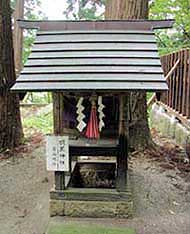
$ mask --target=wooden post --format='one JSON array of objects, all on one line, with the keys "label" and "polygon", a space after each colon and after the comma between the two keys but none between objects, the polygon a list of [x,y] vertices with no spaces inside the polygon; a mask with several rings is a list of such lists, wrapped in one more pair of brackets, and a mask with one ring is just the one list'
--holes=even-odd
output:
[{"label": "wooden post", "polygon": [[24,18],[24,0],[17,0],[14,14],[14,56],[15,64],[16,76],[18,76],[22,68],[22,58],[23,40],[23,29],[19,27],[17,20],[18,19]]},{"label": "wooden post", "polygon": [[120,114],[119,121],[119,146],[117,158],[117,170],[116,185],[116,189],[121,192],[122,192],[126,191],[127,187],[127,177],[128,161],[127,163],[128,157],[128,113],[129,107],[127,104],[129,103],[128,98],[129,100],[129,94],[125,95],[121,95],[119,101],[119,116]]},{"label": "wooden post", "polygon": [[65,188],[65,177],[64,172],[56,171],[55,172],[55,190],[64,190]]},{"label": "wooden post", "polygon": [[[54,92],[52,97],[53,101],[53,110],[54,128],[54,134],[57,135],[63,135],[62,128],[63,130],[63,104],[63,98],[62,93],[56,92]],[[64,190],[65,188],[65,173],[61,171],[56,171],[55,174],[55,190]]]}]

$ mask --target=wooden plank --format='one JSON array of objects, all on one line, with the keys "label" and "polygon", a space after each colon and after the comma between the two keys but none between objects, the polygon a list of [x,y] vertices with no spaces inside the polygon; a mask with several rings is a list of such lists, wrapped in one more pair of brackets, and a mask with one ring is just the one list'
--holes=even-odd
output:
[{"label": "wooden plank", "polygon": [[174,22],[174,20],[123,20],[119,21],[119,20],[115,21],[111,20],[99,21],[50,21],[46,20],[40,21],[35,21],[25,20],[19,19],[21,20],[18,20],[19,25],[21,28],[32,29],[39,29],[44,31],[71,30],[147,30],[163,28],[171,28]]},{"label": "wooden plank", "polygon": [[183,85],[182,100],[182,110],[181,110],[183,115],[186,116],[186,107],[187,97],[186,99],[187,95],[187,87],[188,89],[187,82],[187,66],[188,68],[187,63],[187,50],[183,50],[183,58],[182,62],[183,70]]},{"label": "wooden plank", "polygon": [[74,77],[79,75],[80,74],[91,73],[93,78],[93,74],[97,76],[101,75],[98,73],[110,74],[114,73],[125,74],[153,74],[157,74],[164,75],[160,66],[140,65],[137,66],[133,65],[85,65],[62,65],[64,66],[46,67],[35,67],[29,68],[27,67],[22,70],[20,77],[24,77],[24,75],[27,75],[32,78],[32,76],[30,73],[40,76],[44,74],[49,74],[50,78],[53,74],[57,74],[59,77],[59,74],[68,74],[68,76],[71,72],[74,76]]},{"label": "wooden plank", "polygon": [[165,80],[164,76],[160,73],[151,73],[151,70],[133,71],[132,70],[124,71],[102,72],[104,71],[94,72],[87,72],[81,73],[83,72],[78,72],[68,73],[60,70],[60,72],[58,71],[54,73],[43,72],[39,73],[34,72],[28,73],[30,72],[23,72],[17,80],[18,81],[24,82],[24,80],[33,81],[39,80],[46,81],[50,80],[55,81],[55,80],[62,81],[74,80],[78,81],[82,80],[86,80],[87,82],[91,80],[103,80],[108,81],[117,78],[121,80],[137,80],[141,81],[146,80],[153,80],[151,81],[158,80]]},{"label": "wooden plank", "polygon": [[183,90],[183,71],[184,73],[183,66],[183,60],[184,60],[183,56],[184,58],[183,54],[183,50],[179,51],[179,57],[181,62],[179,68],[179,95],[178,110],[181,114],[182,112],[182,106]]},{"label": "wooden plank", "polygon": [[187,85],[188,89],[187,90],[187,101],[186,110],[186,114],[187,118],[190,118],[190,50],[188,50],[187,62],[188,66],[187,75]]},{"label": "wooden plank", "polygon": [[69,200],[92,201],[126,201],[126,200],[130,201],[131,199],[131,195],[127,191],[121,193],[117,191],[114,189],[105,189],[97,188],[99,189],[89,188],[68,188],[67,190],[61,191],[51,191],[50,193],[50,197],[51,199],[60,200]]},{"label": "wooden plank", "polygon": [[[167,85],[168,83],[169,90],[167,92],[167,105],[171,105],[169,104],[170,102],[169,96],[170,97],[171,83],[172,73],[168,80]],[[166,64],[165,65],[166,75],[168,73],[170,64],[168,61],[169,61],[169,56],[166,55],[165,58],[166,58],[165,61]]]},{"label": "wooden plank", "polygon": [[[175,96],[176,84],[176,80],[177,68],[172,75],[171,78],[171,84],[170,95],[169,99],[170,97],[170,105],[168,105],[172,108],[175,108]],[[173,64],[173,62],[177,60],[178,56],[177,57],[177,53],[174,53],[170,56],[172,56],[171,59],[172,57],[170,64],[174,65]]]},{"label": "wooden plank", "polygon": [[107,34],[106,32],[103,34],[88,34],[88,32],[85,33],[87,34],[75,34],[55,35],[42,35],[44,36],[37,35],[35,42],[35,44],[40,44],[45,43],[43,44],[56,43],[81,43],[86,42],[91,43],[91,42],[95,43],[102,42],[129,42],[134,43],[138,42],[149,43],[156,43],[155,37],[153,35],[143,34]]},{"label": "wooden plank", "polygon": [[[180,83],[180,67],[179,65],[177,70],[176,68],[176,73],[174,87],[175,87],[174,90],[173,94],[174,96],[175,101],[174,104],[173,108],[178,111],[179,109],[179,99]],[[180,52],[177,52],[176,54],[177,58],[180,58]],[[181,61],[180,62],[181,64]]]},{"label": "wooden plank", "polygon": [[[85,66],[92,65],[138,65],[136,66],[143,65],[157,65],[161,66],[160,59],[156,59],[136,58],[108,58],[110,59],[104,58],[100,58],[102,57],[96,58],[90,58],[84,57],[86,58],[76,58],[52,59],[37,59],[31,60],[33,59],[28,60],[26,64],[25,65],[25,70],[30,68],[26,68],[28,67],[31,67],[31,69],[36,69],[32,67],[34,67],[37,66],[41,68],[43,66],[53,66],[72,65],[87,65]],[[52,70],[52,68],[50,67],[48,68]]]},{"label": "wooden plank", "polygon": [[126,34],[124,35],[129,34],[135,35],[137,34],[150,35],[154,35],[154,32],[149,30],[73,30],[55,31],[43,31],[39,30],[41,31],[37,31],[37,36],[57,35],[70,35],[75,34],[73,35],[92,34],[103,34],[110,35],[116,34],[121,35]]},{"label": "wooden plank", "polygon": [[121,50],[125,49],[129,50],[148,50],[153,51],[157,50],[157,46],[156,43],[129,43],[125,42],[121,43],[122,42],[113,43],[115,42],[101,43],[103,42],[97,43],[85,43],[87,42],[81,43],[72,43],[68,42],[68,43],[46,44],[34,44],[32,48],[32,51],[58,51],[67,50],[82,50],[103,50],[101,49],[108,50],[113,50],[114,47],[117,50]]},{"label": "wooden plank", "polygon": [[[177,67],[180,61],[179,58],[174,65],[168,73],[166,74],[165,79],[169,85],[168,85],[170,88],[171,84],[171,79],[170,77]],[[156,98],[156,94],[153,94],[151,98],[149,99],[147,103],[147,107],[148,107],[154,102]],[[167,67],[168,67],[169,62],[167,62],[167,61],[169,57],[171,60],[171,56],[165,56],[165,59],[167,59],[162,61],[166,62],[165,61],[168,63],[166,63]],[[169,105],[168,104],[168,100],[167,101],[165,104]],[[169,91],[168,92],[169,94]]]},{"label": "wooden plank", "polygon": [[158,59],[159,57],[158,52],[156,51],[129,51],[107,51],[101,50],[103,51],[79,51],[81,52],[75,51],[68,51],[48,52],[32,52],[29,57],[28,59],[45,59],[64,58],[83,58],[87,57],[90,58],[96,57],[109,58],[117,57],[124,58],[145,58]]},{"label": "wooden plank", "polygon": [[85,139],[79,138],[81,139],[75,140],[70,140],[69,142],[69,146],[70,156],[116,156],[118,148],[117,150],[118,141],[115,139],[101,139],[94,143],[92,142],[90,142]]},{"label": "wooden plank", "polygon": [[[137,49],[134,47],[128,48],[108,47],[109,46],[102,48],[98,47],[96,48],[94,47],[90,48],[86,48],[82,47],[78,48],[76,46],[74,47],[69,47],[71,48],[66,47],[62,49],[56,50],[58,49],[54,49],[48,50],[48,48],[45,50],[41,49],[43,50],[38,49],[36,50],[31,48],[31,54],[42,53],[49,54],[54,53],[58,55],[60,54],[58,53],[63,53],[67,52],[72,53],[78,52],[82,54],[84,52],[88,52],[92,53],[99,52],[109,52],[107,53],[114,52],[118,52],[118,53],[122,52],[126,53],[125,52],[129,53],[129,52],[133,53],[135,52],[140,53],[140,54],[145,52],[146,53],[158,53],[158,49],[156,48],[147,49],[145,48],[137,48]],[[141,57],[143,57],[142,55]]]},{"label": "wooden plank", "polygon": [[[176,72],[173,72],[170,77],[169,84],[168,100],[168,103],[171,108],[172,105],[172,95],[173,81],[174,73]],[[167,69],[172,66],[173,66],[173,64],[174,54],[170,54],[172,55],[168,55],[167,58]]]},{"label": "wooden plank", "polygon": [[27,82],[17,83],[10,89],[13,91],[37,91],[67,91],[71,92],[74,91],[78,92],[92,90],[96,89],[97,91],[108,92],[112,91],[115,92],[125,92],[128,90],[134,90],[161,91],[165,91],[168,89],[167,85],[164,80],[164,82],[87,82],[69,82],[65,83],[55,82],[32,82],[34,83]]},{"label": "wooden plank", "polygon": [[116,147],[99,147],[94,146],[90,147],[84,146],[70,146],[69,149],[69,155],[72,156],[92,156],[90,157],[96,156],[94,157],[101,156],[108,157],[113,156],[117,156],[118,150],[118,148]]},{"label": "wooden plank", "polygon": [[[167,100],[167,92],[163,92],[165,93],[160,93],[160,100],[162,100],[164,102],[168,101]],[[161,56],[160,59],[162,67],[162,69],[165,77],[166,73],[167,74],[165,70],[164,63],[164,57],[166,56]],[[150,106],[154,101],[156,97],[156,95],[155,93],[153,98],[153,96],[148,100],[147,105],[148,106]]]},{"label": "wooden plank", "polygon": [[85,138],[80,138],[76,140],[74,140],[70,139],[69,144],[70,146],[81,147],[110,147],[110,146],[112,147],[116,147],[118,144],[118,139],[112,138],[102,138],[94,142],[89,142],[89,140]]},{"label": "wooden plank", "polygon": [[102,72],[104,73],[72,73],[52,74],[34,74],[30,75],[24,74],[20,76],[17,80],[18,84],[20,82],[73,82],[84,82],[82,81],[91,82],[95,81],[100,82],[108,82],[119,81],[117,82],[123,81],[134,82],[138,82],[148,81],[157,82],[162,81],[160,82],[165,82],[165,78],[160,74],[145,73],[139,73],[135,74],[129,73],[128,72],[124,73],[116,72],[115,75],[113,71],[113,73],[106,73]]}]

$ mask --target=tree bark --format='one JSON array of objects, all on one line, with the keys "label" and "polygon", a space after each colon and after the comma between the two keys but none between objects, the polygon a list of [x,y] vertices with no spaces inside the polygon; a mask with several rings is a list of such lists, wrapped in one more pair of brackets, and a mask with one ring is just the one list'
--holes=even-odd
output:
[{"label": "tree bark", "polygon": [[23,41],[23,29],[19,27],[17,20],[18,19],[23,19],[24,17],[24,0],[16,0],[16,5],[14,13],[14,33],[13,37],[14,51],[15,64],[16,76],[18,76],[19,75],[22,68],[22,59]]},{"label": "tree bark", "polygon": [[[129,113],[129,131],[130,147],[136,150],[143,149],[149,147],[152,143],[150,131],[148,123],[147,109],[146,98],[146,92],[130,92],[129,105],[130,108]],[[148,19],[148,0],[107,0],[106,2],[105,19],[115,20],[136,19]]]},{"label": "tree bark", "polygon": [[0,150],[11,149],[14,147],[19,145],[23,136],[19,106],[19,98],[17,94],[10,93],[9,89],[14,82],[16,78],[15,73],[14,59],[13,44],[12,34],[11,17],[11,13],[10,4],[9,0],[1,0],[0,3]]}]

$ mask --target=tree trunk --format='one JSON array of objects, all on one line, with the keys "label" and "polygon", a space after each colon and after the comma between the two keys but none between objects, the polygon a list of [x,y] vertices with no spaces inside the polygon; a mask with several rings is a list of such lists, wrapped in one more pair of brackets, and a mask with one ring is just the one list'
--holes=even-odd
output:
[{"label": "tree trunk", "polygon": [[23,136],[21,121],[20,116],[19,103],[19,99],[18,95],[9,92],[10,86],[14,83],[15,79],[14,55],[13,50],[12,30],[11,23],[11,15],[10,2],[7,0],[1,0],[0,3],[0,150],[8,149],[12,149],[14,147],[19,145]]},{"label": "tree trunk", "polygon": [[[130,108],[129,113],[129,131],[130,147],[136,150],[143,149],[151,145],[152,145],[151,135],[149,130],[147,113],[146,94],[145,92],[131,92],[129,100],[129,104]],[[107,0],[106,5],[105,18],[108,19],[113,20],[136,19],[148,19],[148,0]]]},{"label": "tree trunk", "polygon": [[16,78],[19,75],[22,68],[22,59],[23,41],[23,29],[19,27],[17,20],[18,19],[23,19],[24,17],[24,0],[16,0],[16,5],[14,13],[14,37],[13,35],[14,53],[15,62]]}]

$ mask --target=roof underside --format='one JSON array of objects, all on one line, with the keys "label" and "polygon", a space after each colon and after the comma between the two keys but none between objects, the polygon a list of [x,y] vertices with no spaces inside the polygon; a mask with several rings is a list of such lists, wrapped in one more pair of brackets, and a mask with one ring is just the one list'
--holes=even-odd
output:
[{"label": "roof underside", "polygon": [[167,90],[167,85],[163,73],[157,50],[156,42],[153,31],[149,30],[110,30],[75,30],[53,31],[38,31],[37,36],[28,60],[23,69],[12,90],[17,91],[88,91],[92,90],[103,91],[116,91],[139,90],[143,90],[160,91]]}]

